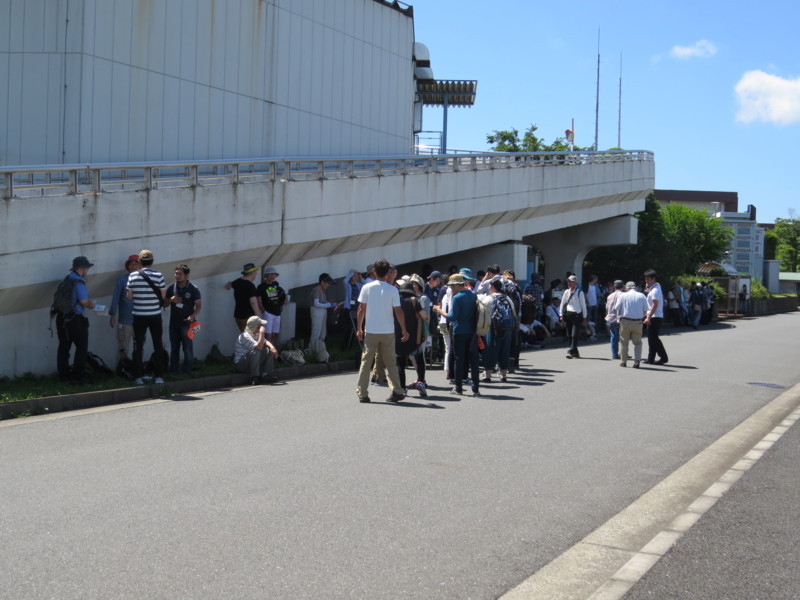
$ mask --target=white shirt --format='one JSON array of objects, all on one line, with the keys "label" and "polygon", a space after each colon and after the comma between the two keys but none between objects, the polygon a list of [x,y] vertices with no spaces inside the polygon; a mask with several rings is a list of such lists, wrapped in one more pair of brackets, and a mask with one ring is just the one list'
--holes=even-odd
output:
[{"label": "white shirt", "polygon": [[598,304],[597,299],[597,289],[594,283],[588,286],[587,294],[588,302],[589,306],[595,306]]},{"label": "white shirt", "polygon": [[647,295],[647,300],[648,308],[652,308],[655,300],[658,300],[658,305],[653,315],[653,318],[663,318],[664,297],[660,285],[657,283],[653,283]]},{"label": "white shirt", "polygon": [[383,281],[377,280],[366,285],[361,289],[358,300],[362,304],[366,304],[366,311],[364,325],[365,333],[380,334],[394,333],[394,314],[393,307],[400,307],[400,298],[397,288]]},{"label": "white shirt", "polygon": [[616,305],[616,312],[620,319],[629,319],[642,320],[647,312],[648,306],[647,298],[641,293],[633,289],[619,295]]},{"label": "white shirt", "polygon": [[566,317],[567,313],[571,313],[582,314],[585,319],[588,316],[585,295],[579,287],[575,287],[574,292],[572,290],[568,289],[564,292],[561,301],[561,313],[562,317]]}]

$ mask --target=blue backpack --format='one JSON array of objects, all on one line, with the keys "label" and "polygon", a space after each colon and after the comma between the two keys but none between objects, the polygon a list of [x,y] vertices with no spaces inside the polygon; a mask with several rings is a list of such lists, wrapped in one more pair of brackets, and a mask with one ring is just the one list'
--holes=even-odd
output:
[{"label": "blue backpack", "polygon": [[492,326],[494,331],[499,332],[508,331],[514,328],[514,323],[513,310],[510,299],[504,295],[495,298],[492,311]]}]

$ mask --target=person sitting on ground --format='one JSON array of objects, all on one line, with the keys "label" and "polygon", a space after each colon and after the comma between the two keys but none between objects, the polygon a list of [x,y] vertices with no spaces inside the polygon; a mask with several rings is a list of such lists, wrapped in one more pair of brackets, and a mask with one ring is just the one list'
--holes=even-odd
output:
[{"label": "person sitting on ground", "polygon": [[561,322],[560,309],[560,298],[552,297],[546,311],[545,318],[548,329],[552,332],[565,330],[565,325]]},{"label": "person sitting on ground", "polygon": [[259,383],[277,381],[277,376],[273,373],[274,360],[278,357],[278,352],[274,345],[266,339],[266,321],[257,316],[251,316],[246,322],[244,331],[238,335],[234,350],[234,363],[236,372],[249,373],[252,385]]},{"label": "person sitting on ground", "polygon": [[523,348],[526,348],[537,344],[540,348],[545,348],[544,340],[552,337],[552,335],[546,326],[541,321],[534,319],[530,324],[521,324],[519,331],[522,343],[521,344]]}]

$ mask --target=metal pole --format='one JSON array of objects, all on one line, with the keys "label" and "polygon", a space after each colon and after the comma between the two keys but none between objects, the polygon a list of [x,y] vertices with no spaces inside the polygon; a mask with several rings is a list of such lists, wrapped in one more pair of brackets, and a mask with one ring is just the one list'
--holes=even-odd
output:
[{"label": "metal pole", "polygon": [[447,140],[448,118],[449,92],[443,92],[443,129],[442,146],[440,150],[440,154],[446,154],[447,150]]}]

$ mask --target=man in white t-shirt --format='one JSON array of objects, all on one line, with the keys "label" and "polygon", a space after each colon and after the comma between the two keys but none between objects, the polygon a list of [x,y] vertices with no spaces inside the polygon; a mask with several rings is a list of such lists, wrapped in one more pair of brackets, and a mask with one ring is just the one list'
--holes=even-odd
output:
[{"label": "man in white t-shirt", "polygon": [[403,389],[400,384],[395,357],[395,317],[401,329],[401,341],[406,341],[409,337],[401,307],[398,289],[385,281],[391,267],[384,258],[374,264],[375,281],[363,286],[358,296],[357,325],[357,338],[363,341],[363,351],[358,380],[357,395],[360,402],[369,402],[368,389],[372,364],[379,355],[386,369],[392,392],[388,400],[392,402],[398,402],[404,399]]},{"label": "man in white t-shirt", "polygon": [[647,334],[648,342],[648,355],[647,364],[653,364],[662,365],[668,363],[668,356],[659,334],[663,319],[664,296],[660,285],[657,281],[657,272],[651,269],[644,273],[645,281],[648,287],[647,301],[649,309],[646,317],[643,323],[648,326]]}]

